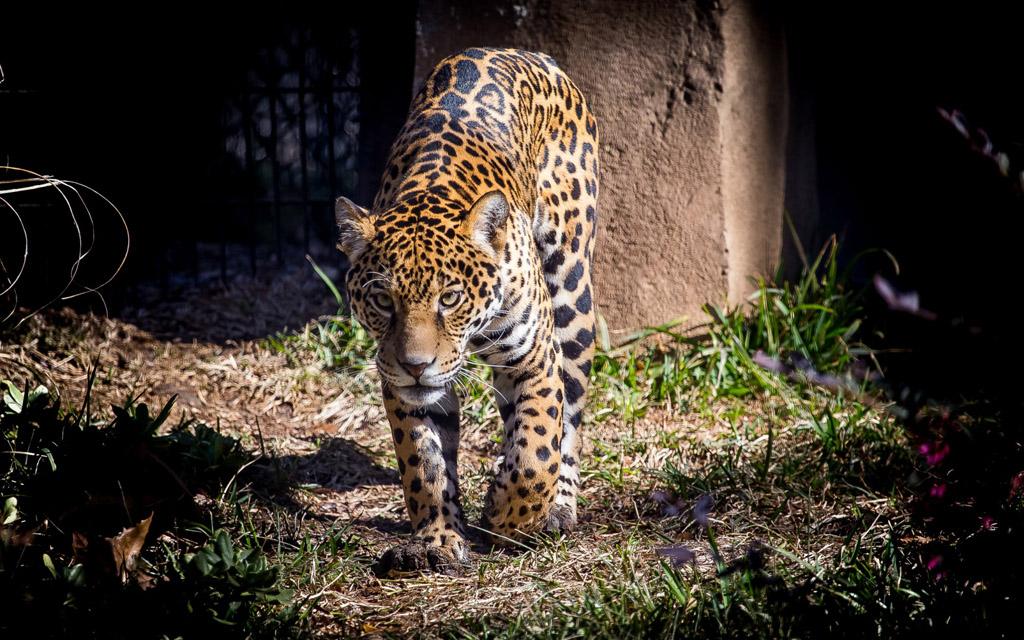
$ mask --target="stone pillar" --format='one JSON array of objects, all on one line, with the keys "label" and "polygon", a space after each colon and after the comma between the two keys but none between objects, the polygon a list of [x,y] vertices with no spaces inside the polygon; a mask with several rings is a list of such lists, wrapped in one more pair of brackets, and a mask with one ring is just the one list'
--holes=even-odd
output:
[{"label": "stone pillar", "polygon": [[781,234],[785,133],[785,71],[780,32],[760,32],[760,14],[744,0],[734,0],[725,12],[713,0],[621,2],[617,0],[500,0],[484,3],[461,0],[421,0],[417,14],[416,89],[438,59],[469,46],[515,47],[543,51],[553,56],[582,90],[597,117],[601,134],[602,166],[598,239],[594,266],[595,298],[614,335],[686,315],[690,324],[702,321],[701,304],[738,300],[746,289],[746,275],[768,270],[778,256]]},{"label": "stone pillar", "polygon": [[721,139],[722,187],[728,271],[728,298],[730,304],[740,304],[753,291],[752,276],[773,275],[782,252],[783,224],[782,217],[785,197],[788,102],[786,44],[780,18],[769,2],[735,1],[724,11],[722,32],[725,43],[723,96],[719,104],[719,122]]}]

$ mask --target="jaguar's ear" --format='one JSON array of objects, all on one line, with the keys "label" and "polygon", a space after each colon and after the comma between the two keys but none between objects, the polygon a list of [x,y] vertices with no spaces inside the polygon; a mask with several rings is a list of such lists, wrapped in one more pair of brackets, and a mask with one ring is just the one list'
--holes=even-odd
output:
[{"label": "jaguar's ear", "polygon": [[336,220],[339,230],[339,238],[338,248],[346,254],[350,260],[354,258],[365,250],[369,239],[373,233],[373,226],[370,217],[369,211],[355,204],[345,197],[337,197],[335,211]]},{"label": "jaguar's ear", "polygon": [[499,189],[482,195],[471,208],[464,224],[465,231],[482,246],[498,254],[504,249],[505,237],[505,225],[510,212],[509,204],[504,194]]}]

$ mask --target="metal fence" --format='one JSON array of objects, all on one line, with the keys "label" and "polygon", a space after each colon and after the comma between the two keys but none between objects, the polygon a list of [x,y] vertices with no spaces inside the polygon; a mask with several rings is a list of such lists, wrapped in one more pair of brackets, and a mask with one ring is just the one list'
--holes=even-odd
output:
[{"label": "metal fence", "polygon": [[[237,251],[229,251],[233,242],[244,245],[248,270],[257,272],[261,258],[271,258],[278,267],[301,253],[317,252],[330,244],[333,237],[333,201],[338,193],[351,193],[357,183],[356,160],[359,131],[359,75],[358,34],[353,30],[332,33],[329,39],[311,28],[283,30],[281,40],[260,50],[239,89],[225,101],[223,117],[224,160],[215,186],[209,190],[205,208],[221,226],[218,261],[221,277],[227,278],[231,269],[239,269]],[[197,264],[194,268],[199,272],[210,265]],[[196,250],[196,262],[203,260],[202,252]],[[238,229],[244,229],[244,238],[239,238]]]},{"label": "metal fence", "polygon": [[[8,77],[0,85],[0,164],[12,163],[44,173],[87,182],[121,205],[134,235],[133,279],[169,283],[257,271],[263,266],[278,267],[333,245],[332,203],[337,194],[351,194],[359,181],[356,169],[360,129],[360,24],[327,27],[296,24],[236,30],[223,23],[195,35],[185,54],[173,49],[166,35],[120,42],[114,32],[105,40],[97,25],[88,35],[69,23],[20,37],[0,48],[0,62]],[[48,202],[23,197],[18,205],[27,214],[38,256],[53,236],[66,230],[46,226]],[[76,51],[82,67],[99,70],[96,78],[67,72],[69,55]],[[49,282],[42,266],[33,282]]]}]

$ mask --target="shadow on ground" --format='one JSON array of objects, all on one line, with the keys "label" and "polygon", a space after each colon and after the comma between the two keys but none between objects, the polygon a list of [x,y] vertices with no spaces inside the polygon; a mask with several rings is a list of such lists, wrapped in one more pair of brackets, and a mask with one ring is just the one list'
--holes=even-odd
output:
[{"label": "shadow on ground", "polygon": [[[394,494],[388,493],[390,499],[401,494],[398,471],[379,465],[371,451],[344,436],[325,439],[316,450],[307,454],[298,453],[269,458],[254,465],[250,479],[254,490],[261,498],[292,513],[323,521],[343,520],[380,530],[384,533],[396,533],[409,530],[404,517],[392,520],[382,515],[363,518],[353,515],[354,507],[365,508],[373,495],[353,502],[351,492],[365,487],[393,485]],[[312,497],[307,500],[302,494]]]},{"label": "shadow on ground", "polygon": [[[159,338],[179,342],[201,341],[222,344],[227,342],[262,338],[286,330],[299,330],[311,320],[337,312],[337,302],[309,264],[304,262],[300,265],[278,271],[264,270],[254,275],[240,273],[224,281],[215,274],[198,280],[181,280],[172,285],[136,286],[124,296],[123,305],[114,315],[147,331]],[[339,283],[342,273],[333,257],[321,255],[320,259],[327,276]]]}]

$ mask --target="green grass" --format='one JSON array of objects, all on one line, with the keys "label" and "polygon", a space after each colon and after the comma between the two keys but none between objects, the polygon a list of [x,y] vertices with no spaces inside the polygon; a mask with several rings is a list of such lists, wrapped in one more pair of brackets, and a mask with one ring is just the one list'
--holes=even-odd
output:
[{"label": "green grass", "polygon": [[[624,573],[621,581],[596,583],[580,599],[567,602],[553,599],[525,615],[511,620],[464,621],[445,630],[444,638],[520,638],[543,639],[588,638],[771,638],[834,637],[845,638],[890,637],[928,631],[914,617],[921,612],[920,595],[901,586],[900,551],[888,544],[875,556],[862,549],[851,549],[835,567],[825,568],[808,567],[807,574],[821,573],[821,579],[813,580],[796,573],[803,582],[794,587],[787,587],[777,572],[769,573],[762,569],[741,568],[709,581],[694,570],[676,569],[663,562],[652,580]],[[629,572],[627,562],[620,570]]]},{"label": "green grass", "polygon": [[317,362],[327,369],[352,374],[366,370],[372,362],[375,349],[375,344],[366,330],[353,318],[343,314],[339,314],[308,324],[302,331],[281,333],[265,338],[262,342],[268,348],[289,357],[291,363],[296,363],[299,356],[311,353]]},{"label": "green grass", "polygon": [[[698,638],[914,637],[944,623],[936,589],[945,589],[929,573],[919,545],[902,543],[915,533],[902,508],[911,498],[905,485],[916,464],[902,431],[885,415],[872,414],[841,399],[821,396],[824,418],[808,415],[776,438],[773,458],[766,420],[737,411],[728,417],[733,429],[710,439],[667,442],[675,451],[653,483],[683,507],[680,515],[652,521],[664,545],[682,545],[712,560],[711,570],[688,564],[676,568],[665,561],[653,567],[632,548],[606,559],[609,579],[599,580],[574,599],[557,595],[516,616],[464,620],[442,627],[447,638],[618,638],[689,637]],[[612,492],[644,485],[622,461],[625,454],[643,449],[626,437],[617,451],[598,442],[584,482],[601,482]],[[695,524],[688,509],[703,495],[714,495],[715,506],[706,525]],[[835,531],[823,547],[800,548],[804,539],[822,538],[817,529],[824,517],[835,518]],[[754,541],[728,551],[720,546],[719,530]],[[833,429],[825,436],[814,425],[823,418]],[[781,423],[794,416],[775,415]],[[742,401],[730,398],[735,407],[743,407]]]},{"label": "green grass", "polygon": [[[772,357],[798,358],[821,373],[843,374],[856,362],[869,358],[872,351],[858,340],[864,322],[860,291],[852,290],[838,262],[838,244],[831,240],[794,282],[771,282],[761,279],[746,303],[730,310],[706,305],[707,323],[681,334],[678,321],[646,329],[631,336],[623,347],[602,350],[595,357],[592,380],[594,388],[592,416],[597,419],[609,416],[621,417],[628,422],[644,415],[649,406],[667,406],[682,410],[699,410],[720,396],[747,398],[760,393],[787,393],[791,387],[753,362],[758,350]],[[659,347],[633,343],[656,335],[663,338]]]}]

